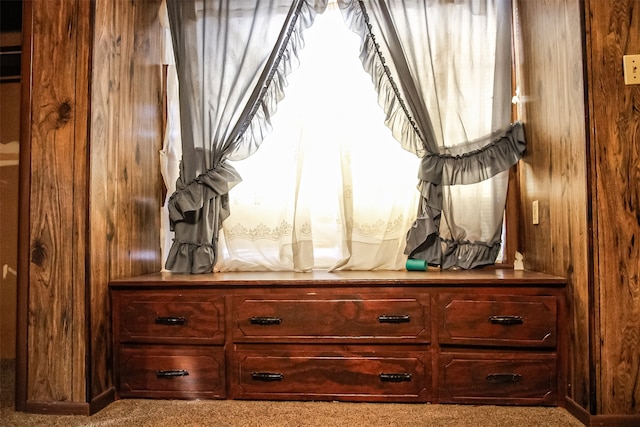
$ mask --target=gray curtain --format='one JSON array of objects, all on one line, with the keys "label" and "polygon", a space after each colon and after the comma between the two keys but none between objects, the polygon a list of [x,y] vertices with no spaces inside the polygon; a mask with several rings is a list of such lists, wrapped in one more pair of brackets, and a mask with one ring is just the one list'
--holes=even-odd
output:
[{"label": "gray curtain", "polygon": [[[379,94],[379,102],[387,114],[386,123],[403,148],[422,158],[418,175],[421,199],[416,221],[408,232],[406,253],[410,258],[423,259],[442,268],[469,268],[494,263],[499,250],[507,186],[506,171],[520,159],[525,149],[524,134],[521,123],[510,124],[511,76],[511,0],[434,0],[372,1],[338,0],[346,22],[362,38],[361,59]],[[493,195],[493,206],[479,207],[488,192]]]},{"label": "gray curtain", "polygon": [[322,12],[326,6],[327,0],[168,0],[167,5],[179,83],[183,156],[175,192],[168,202],[170,223],[175,235],[165,267],[173,272],[204,273],[212,271],[217,259],[217,240],[221,223],[229,214],[228,191],[242,179],[228,161],[244,159],[256,151],[270,127],[270,117],[275,113],[277,102],[282,99],[287,75],[296,65],[298,51],[303,45],[302,31],[312,24],[316,14]]}]

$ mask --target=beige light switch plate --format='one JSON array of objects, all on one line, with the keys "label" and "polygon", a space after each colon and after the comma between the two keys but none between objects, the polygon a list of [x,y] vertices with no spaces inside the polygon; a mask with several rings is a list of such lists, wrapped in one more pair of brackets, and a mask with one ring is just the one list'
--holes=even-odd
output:
[{"label": "beige light switch plate", "polygon": [[640,54],[636,55],[624,55],[623,58],[624,80],[626,85],[640,84]]}]

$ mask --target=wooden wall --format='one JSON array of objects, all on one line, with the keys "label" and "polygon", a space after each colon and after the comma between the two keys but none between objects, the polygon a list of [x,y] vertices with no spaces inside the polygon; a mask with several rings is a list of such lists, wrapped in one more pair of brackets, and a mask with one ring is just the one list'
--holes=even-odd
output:
[{"label": "wooden wall", "polygon": [[26,376],[25,381],[17,381],[17,394],[36,404],[49,401],[77,402],[86,400],[86,384],[75,379],[85,376],[87,348],[85,311],[86,285],[85,267],[87,227],[86,203],[87,199],[87,135],[89,51],[89,3],[80,1],[26,1],[23,58],[23,73],[33,70],[31,75],[23,74],[21,127],[20,182],[19,292],[18,311],[20,344],[17,349],[17,372]]},{"label": "wooden wall", "polygon": [[[547,1],[519,1],[520,32],[519,38],[518,73],[523,96],[522,115],[525,126],[528,146],[520,172],[523,220],[521,227],[522,242],[526,268],[568,277],[573,327],[571,339],[569,395],[585,408],[589,408],[589,358],[587,226],[587,172],[582,44],[579,0],[551,0]],[[539,201],[539,225],[532,223],[532,206],[534,199]]]},{"label": "wooden wall", "polygon": [[32,53],[24,57],[22,128],[21,173],[18,321],[16,403],[17,409],[39,412],[88,413],[105,403],[112,392],[110,314],[107,285],[111,278],[160,270],[159,228],[161,183],[159,169],[159,151],[162,146],[161,99],[162,94],[160,52],[161,31],[157,17],[160,0],[113,1],[109,0],[33,0],[25,2],[25,52]]},{"label": "wooden wall", "polygon": [[624,54],[640,54],[640,1],[626,0],[607,1],[589,0],[586,4],[588,102],[591,169],[590,187],[592,212],[594,275],[594,334],[599,340],[594,356],[596,375],[600,380],[595,391],[598,397],[598,414],[640,414],[640,85],[626,86],[623,79],[622,58]]},{"label": "wooden wall", "polygon": [[[21,120],[22,137],[18,315],[19,325],[17,407],[51,412],[51,406],[92,402],[111,390],[108,279],[160,270],[159,230],[160,182],[158,162],[161,143],[161,102],[160,31],[156,15],[160,0],[33,0],[25,2],[26,62]],[[623,85],[621,65],[623,53],[640,53],[640,2],[631,0],[522,0],[518,2],[521,28],[518,68],[523,100],[521,112],[528,138],[528,150],[520,171],[522,211],[522,246],[526,267],[568,277],[573,321],[569,370],[569,398],[593,414],[640,414],[640,342],[640,252],[640,171],[640,88]],[[540,225],[531,224],[531,206],[534,199],[540,203]],[[583,32],[581,6],[587,11]]]},{"label": "wooden wall", "polygon": [[161,51],[162,33],[158,18],[158,11],[161,0],[122,1],[100,0],[96,2],[94,30],[90,136],[91,145],[90,160],[92,167],[90,182],[90,252],[89,267],[92,290],[90,300],[92,348],[91,353],[91,396],[95,397],[111,385],[110,305],[108,301],[108,283],[109,279],[160,271],[160,211],[162,203],[159,151],[162,147],[162,78]]},{"label": "wooden wall", "polygon": [[[622,54],[640,52],[640,2],[631,0],[555,0],[533,1],[520,0],[518,4],[520,23],[519,73],[524,101],[522,110],[528,142],[527,152],[521,169],[522,231],[522,247],[527,268],[565,276],[569,279],[569,297],[573,318],[569,372],[569,398],[589,414],[600,416],[623,415],[640,415],[640,248],[640,86],[624,86],[622,70]],[[531,208],[533,200],[540,200],[540,225],[533,225]]]}]

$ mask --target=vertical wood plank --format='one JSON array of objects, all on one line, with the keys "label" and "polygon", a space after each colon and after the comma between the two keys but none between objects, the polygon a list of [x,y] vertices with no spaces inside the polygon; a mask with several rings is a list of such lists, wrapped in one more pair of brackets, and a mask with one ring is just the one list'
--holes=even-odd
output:
[{"label": "vertical wood plank", "polygon": [[[526,268],[567,277],[570,308],[573,319],[569,373],[569,397],[586,409],[590,408],[589,321],[589,309],[587,227],[587,184],[584,91],[580,6],[578,0],[563,1],[559,0],[529,1],[518,1],[519,20],[520,24],[518,72],[520,79],[523,104],[521,108],[527,139],[527,151],[520,172],[522,213],[522,247]],[[532,225],[532,202],[539,200],[539,225]]]},{"label": "vertical wood plank", "polygon": [[[133,264],[128,274],[133,275],[160,270],[160,210],[163,203],[162,192],[163,188],[159,153],[163,145],[164,125],[163,114],[164,105],[163,90],[162,42],[164,36],[159,22],[158,13],[161,1],[149,0],[137,4],[134,25],[134,61],[131,80],[136,86],[132,94],[133,121],[131,139],[135,144],[132,168],[132,194],[138,195],[132,204],[131,221],[131,234],[134,238],[135,251],[130,258]],[[139,81],[145,81],[146,85],[140,85]]]},{"label": "vertical wood plank", "polygon": [[93,396],[111,385],[109,378],[112,370],[107,362],[111,355],[111,348],[109,344],[109,331],[104,319],[108,314],[108,305],[104,303],[105,295],[104,289],[110,275],[112,261],[109,248],[117,232],[114,214],[116,203],[115,183],[113,177],[117,167],[116,157],[113,148],[117,142],[118,123],[114,111],[118,111],[119,69],[113,65],[120,59],[119,48],[121,41],[118,32],[119,22],[116,18],[115,11],[120,2],[96,1],[94,28],[93,62],[91,110],[91,143],[90,162],[92,166],[90,188],[90,210],[91,226],[90,251],[91,255],[90,268],[92,291],[90,300],[92,345],[91,352],[92,367],[91,374],[91,392]]},{"label": "vertical wood plank", "polygon": [[89,171],[88,156],[89,96],[88,90],[89,84],[91,40],[91,2],[77,1],[77,31],[76,55],[77,61],[74,78],[75,84],[75,124],[73,156],[73,180],[75,189],[73,199],[73,232],[71,236],[73,260],[73,294],[74,314],[73,337],[75,344],[72,364],[76,367],[72,386],[74,401],[85,402],[87,393],[87,381],[81,381],[86,375],[88,364],[88,319],[87,319],[89,284],[86,272],[88,224],[88,175]]},{"label": "vertical wood plank", "polygon": [[92,90],[90,215],[91,219],[91,332],[92,336],[91,363],[91,395],[96,396],[111,386],[110,309],[108,295],[109,279],[160,271],[160,234],[161,179],[159,165],[159,151],[162,147],[161,60],[161,30],[157,15],[161,0],[112,1],[96,0]]},{"label": "vertical wood plank", "polygon": [[588,81],[591,123],[591,156],[593,164],[593,177],[591,191],[593,209],[595,270],[595,296],[600,302],[595,324],[595,332],[600,348],[597,369],[599,414],[640,414],[640,279],[640,86],[624,86],[622,66],[623,54],[640,54],[640,2],[629,0],[614,1],[587,1],[590,40],[588,54]]},{"label": "vertical wood plank", "polygon": [[78,1],[39,1],[33,11],[32,41],[33,51],[31,62],[32,70],[38,73],[31,86],[30,165],[31,178],[30,186],[29,264],[27,352],[27,399],[33,401],[85,401],[86,385],[80,380],[85,373],[84,281],[77,281],[74,274],[83,262],[84,252],[83,239],[85,227],[81,219],[77,224],[75,197],[82,201],[86,192],[86,179],[77,180],[77,175],[86,178],[82,166],[77,170],[74,161],[76,150],[82,155],[86,141],[86,126],[82,122],[86,117],[85,102],[76,98],[87,87],[86,72],[78,71],[78,67],[86,66],[87,57],[81,57],[86,51],[78,48],[82,34],[79,29]]}]

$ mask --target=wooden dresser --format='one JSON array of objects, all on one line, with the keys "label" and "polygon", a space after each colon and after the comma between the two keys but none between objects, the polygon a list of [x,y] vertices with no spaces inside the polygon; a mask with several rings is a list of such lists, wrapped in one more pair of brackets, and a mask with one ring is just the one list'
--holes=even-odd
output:
[{"label": "wooden dresser", "polygon": [[565,279],[527,271],[489,269],[472,271],[295,273],[218,273],[211,275],[181,275],[160,273],[112,281],[110,285],[113,312],[114,368],[117,397],[324,400],[538,405],[563,406],[566,393],[566,346],[569,326],[565,304]]}]

